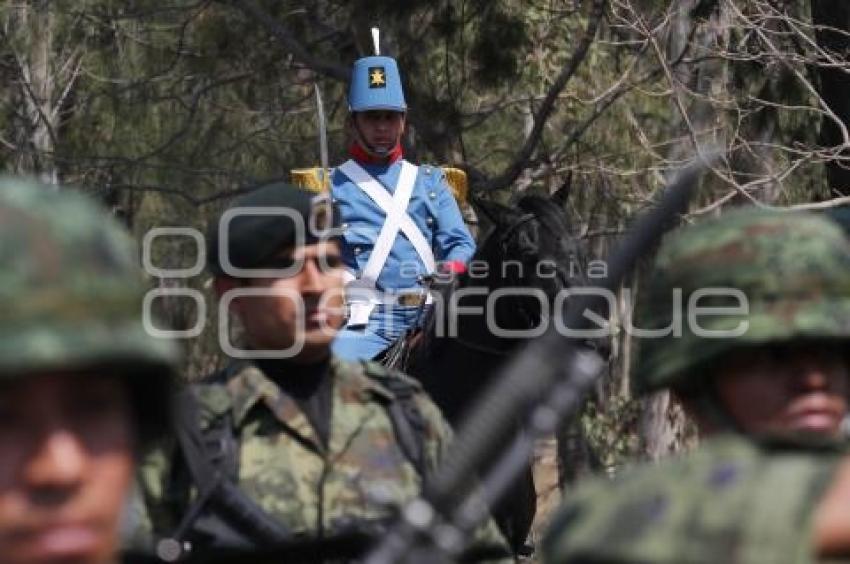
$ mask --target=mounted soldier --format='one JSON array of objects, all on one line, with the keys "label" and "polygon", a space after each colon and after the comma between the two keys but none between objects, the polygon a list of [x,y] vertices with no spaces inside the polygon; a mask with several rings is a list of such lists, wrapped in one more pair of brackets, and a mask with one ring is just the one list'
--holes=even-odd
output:
[{"label": "mounted soldier", "polygon": [[[178,402],[177,442],[150,456],[141,474],[142,488],[161,556],[173,560],[182,558],[188,544],[197,556],[223,548],[256,549],[307,540],[318,549],[330,550],[336,540],[354,534],[371,538],[392,515],[395,507],[418,494],[451,435],[448,426],[416,381],[371,362],[348,363],[332,356],[329,346],[343,322],[343,265],[338,233],[339,219],[326,195],[315,195],[281,183],[264,186],[237,199],[208,230],[208,260],[216,291],[243,325],[247,349],[222,342],[230,356],[236,357],[224,371],[190,387]],[[492,521],[481,533],[482,540],[504,545]],[[338,548],[337,558],[355,558],[359,545]]]},{"label": "mounted soldier", "polygon": [[[397,62],[390,57],[375,55],[357,60],[353,65],[348,97],[349,109],[347,128],[353,140],[349,148],[350,159],[335,169],[331,178],[331,191],[343,217],[342,256],[347,270],[346,299],[350,317],[332,347],[338,356],[349,359],[373,359],[420,320],[422,302],[430,300],[422,278],[434,274],[438,266],[450,273],[461,273],[475,252],[475,245],[440,167],[425,165],[417,166],[403,159],[401,139],[405,129],[407,108]],[[377,32],[373,30],[378,54]]]}]

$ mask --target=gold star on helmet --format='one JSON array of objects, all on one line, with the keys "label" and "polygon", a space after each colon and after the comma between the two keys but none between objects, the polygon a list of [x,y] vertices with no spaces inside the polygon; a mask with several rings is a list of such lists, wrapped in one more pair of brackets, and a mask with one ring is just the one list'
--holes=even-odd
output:
[{"label": "gold star on helmet", "polygon": [[370,74],[370,86],[381,86],[385,84],[384,70],[378,68],[374,68]]}]

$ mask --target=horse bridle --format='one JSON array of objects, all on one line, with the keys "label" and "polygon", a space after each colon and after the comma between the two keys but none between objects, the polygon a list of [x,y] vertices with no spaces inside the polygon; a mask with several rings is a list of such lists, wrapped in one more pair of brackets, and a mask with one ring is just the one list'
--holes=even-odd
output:
[{"label": "horse bridle", "polygon": [[[495,348],[482,344],[476,343],[470,340],[460,337],[460,335],[456,335],[453,340],[462,346],[471,350],[497,356],[506,356],[513,352],[509,349],[503,348]],[[531,213],[525,213],[504,232],[499,235],[497,243],[500,249],[505,250],[507,239],[511,236],[522,226],[531,221],[536,219],[535,215]]]},{"label": "horse bridle", "polygon": [[499,237],[498,242],[501,249],[506,248],[506,242],[510,236],[522,226],[527,223],[537,218],[535,215],[531,213],[524,214],[502,234]]}]

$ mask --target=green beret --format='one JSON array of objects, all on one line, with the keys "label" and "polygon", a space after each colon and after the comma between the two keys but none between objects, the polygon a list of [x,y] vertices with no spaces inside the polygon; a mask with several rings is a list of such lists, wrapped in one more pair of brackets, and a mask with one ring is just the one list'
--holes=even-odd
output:
[{"label": "green beret", "polygon": [[209,270],[216,275],[230,275],[238,277],[238,273],[227,268],[227,258],[231,266],[240,269],[262,268],[283,249],[339,237],[339,215],[328,193],[314,194],[285,183],[279,182],[260,187],[238,198],[207,228],[207,257]]}]

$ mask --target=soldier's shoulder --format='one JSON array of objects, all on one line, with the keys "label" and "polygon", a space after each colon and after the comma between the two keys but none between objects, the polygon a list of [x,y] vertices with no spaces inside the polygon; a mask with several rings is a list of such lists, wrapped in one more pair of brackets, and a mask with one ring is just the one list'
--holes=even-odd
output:
[{"label": "soldier's shoulder", "polygon": [[435,165],[427,163],[422,163],[418,165],[418,166],[421,173],[427,176],[435,176],[437,177],[444,176],[444,173],[442,167]]},{"label": "soldier's shoulder", "polygon": [[233,362],[223,369],[209,374],[196,381],[189,383],[179,398],[183,398],[187,395],[197,403],[200,413],[202,425],[209,419],[222,415],[232,408],[234,400],[235,388],[239,388],[238,381],[241,376],[249,367],[249,363],[239,362]]},{"label": "soldier's shoulder", "polygon": [[387,367],[375,361],[362,361],[352,362],[335,359],[335,369],[338,374],[344,374],[347,380],[356,382],[370,392],[374,398],[383,403],[396,400],[415,404],[427,419],[442,418],[437,409],[424,389],[420,381],[398,370]]},{"label": "soldier's shoulder", "polygon": [[333,368],[336,375],[344,379],[375,393],[379,398],[390,399],[401,396],[406,396],[424,393],[421,384],[416,380],[399,371],[387,367],[375,361],[350,361],[334,358],[333,363]]},{"label": "soldier's shoulder", "polygon": [[436,187],[446,183],[446,176],[445,172],[441,166],[426,163],[418,164],[419,180],[430,186]]},{"label": "soldier's shoulder", "polygon": [[376,361],[364,361],[363,364],[364,373],[369,377],[381,383],[387,382],[401,390],[422,391],[422,387],[419,381],[396,369],[390,368]]},{"label": "soldier's shoulder", "polygon": [[596,479],[578,487],[553,521],[544,543],[544,551],[550,562],[611,560],[621,562],[751,562],[755,554],[765,555],[764,538],[770,539],[769,553],[779,560],[795,562],[793,556],[806,549],[812,508],[835,468],[828,461],[837,461],[837,456],[789,449],[764,448],[760,445],[735,438],[722,438],[710,442],[688,455],[653,465],[643,465],[624,472],[615,479]]},{"label": "soldier's shoulder", "polygon": [[334,368],[337,375],[344,384],[343,397],[355,402],[375,402],[389,410],[394,405],[402,407],[401,412],[415,422],[414,426],[421,429],[428,444],[450,438],[451,432],[440,410],[432,401],[418,380],[412,378],[399,371],[390,369],[378,363],[369,361],[350,362],[334,359]]}]

